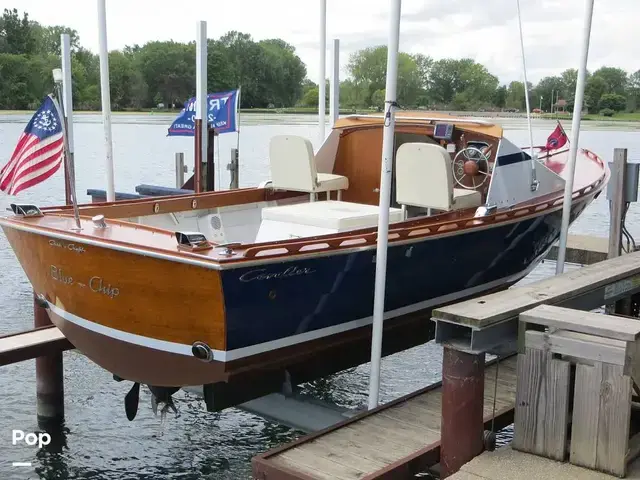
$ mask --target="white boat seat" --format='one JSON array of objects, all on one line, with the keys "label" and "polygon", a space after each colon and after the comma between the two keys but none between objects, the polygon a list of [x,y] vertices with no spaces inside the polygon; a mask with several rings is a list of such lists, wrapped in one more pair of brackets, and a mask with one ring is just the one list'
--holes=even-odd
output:
[{"label": "white boat seat", "polygon": [[[378,222],[379,207],[370,205],[339,201],[329,200],[262,208],[262,220],[279,222],[287,224],[295,224],[328,229],[336,232],[340,232],[362,228],[377,226]],[[402,210],[397,208],[390,208],[389,223],[399,222],[403,220]]]},{"label": "white boat seat", "polygon": [[441,145],[422,143],[404,143],[398,148],[396,156],[396,200],[400,205],[420,207],[445,211],[449,211],[477,207],[481,205],[482,201],[480,192],[461,188],[454,188],[451,159],[449,154]]},{"label": "white boat seat", "polygon": [[312,144],[309,140],[299,136],[291,135],[279,135],[272,138],[270,142],[269,153],[272,187],[278,189],[305,192],[309,193],[313,202],[317,193],[337,191],[339,200],[341,197],[341,191],[348,189],[349,183],[347,177],[339,175],[317,172]]}]

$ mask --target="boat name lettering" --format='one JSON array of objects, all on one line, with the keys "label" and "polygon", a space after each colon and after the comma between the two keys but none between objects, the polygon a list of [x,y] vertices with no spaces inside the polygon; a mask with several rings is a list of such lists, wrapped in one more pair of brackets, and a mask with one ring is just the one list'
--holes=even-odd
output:
[{"label": "boat name lettering", "polygon": [[52,265],[50,267],[50,274],[53,279],[66,285],[69,285],[73,284],[73,277],[66,275],[62,268]]},{"label": "boat name lettering", "polygon": [[113,298],[119,295],[119,289],[109,284],[105,285],[104,281],[100,276],[95,276],[90,279],[89,284],[90,289],[94,292],[103,294],[111,298]]},{"label": "boat name lettering", "polygon": [[82,246],[71,243],[65,243],[54,239],[50,239],[52,240],[49,240],[49,245],[52,246],[60,248],[65,248],[69,250],[73,251],[77,253],[85,253],[86,249]]},{"label": "boat name lettering", "polygon": [[256,280],[267,280],[285,278],[311,274],[315,272],[315,269],[307,268],[290,267],[283,271],[270,273],[265,269],[256,269],[245,273],[238,278],[243,282],[248,282]]}]

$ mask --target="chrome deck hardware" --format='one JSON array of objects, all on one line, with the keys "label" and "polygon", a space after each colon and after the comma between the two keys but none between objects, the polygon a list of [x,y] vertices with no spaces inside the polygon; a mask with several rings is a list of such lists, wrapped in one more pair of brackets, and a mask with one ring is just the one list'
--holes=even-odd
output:
[{"label": "chrome deck hardware", "polygon": [[233,255],[234,251],[233,252],[233,247],[238,247],[242,245],[242,243],[238,242],[230,242],[232,243],[227,243],[219,244],[214,247],[217,249],[222,249],[220,252],[221,255],[229,256]]},{"label": "chrome deck hardware", "polygon": [[100,214],[93,217],[92,218],[93,223],[96,228],[106,228],[107,226],[104,215]]},{"label": "chrome deck hardware", "polygon": [[11,210],[16,216],[27,217],[39,217],[43,216],[42,212],[36,205],[26,204],[16,204],[12,203],[10,206]]},{"label": "chrome deck hardware", "polygon": [[182,249],[187,249],[196,251],[199,250],[205,250],[213,248],[213,245],[207,240],[206,236],[199,232],[175,232],[176,239],[178,243],[178,247]]}]

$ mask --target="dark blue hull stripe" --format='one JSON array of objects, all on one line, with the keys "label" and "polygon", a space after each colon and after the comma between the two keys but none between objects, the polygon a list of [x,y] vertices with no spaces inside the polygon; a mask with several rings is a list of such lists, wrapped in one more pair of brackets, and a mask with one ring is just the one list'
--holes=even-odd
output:
[{"label": "dark blue hull stripe", "polygon": [[[227,350],[232,358],[241,357],[334,334],[370,324],[373,308],[375,268],[375,249],[350,253],[274,263],[222,271],[227,330]],[[488,290],[528,273],[544,256],[559,237],[562,212],[558,211],[482,230],[408,244],[392,246],[388,249],[387,280],[385,303],[386,316],[397,316],[451,301]],[[571,220],[575,219],[589,202],[583,201],[573,207]]]}]

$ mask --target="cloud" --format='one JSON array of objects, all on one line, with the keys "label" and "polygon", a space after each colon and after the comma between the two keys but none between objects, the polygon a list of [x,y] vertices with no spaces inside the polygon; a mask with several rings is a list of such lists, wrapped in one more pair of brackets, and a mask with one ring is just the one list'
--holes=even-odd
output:
[{"label": "cloud", "polygon": [[[309,77],[317,82],[319,67],[319,0],[234,0],[223,5],[209,0],[192,0],[188,9],[172,0],[109,0],[107,4],[108,40],[110,49],[153,40],[192,41],[195,37],[196,20],[207,20],[209,37],[216,38],[233,29],[251,33],[255,40],[279,37],[295,46],[299,55],[306,64]],[[425,54],[436,58],[472,58],[483,64],[504,83],[522,79],[521,59],[516,0],[403,0],[400,45],[402,51]],[[546,75],[557,75],[567,68],[576,68],[579,62],[584,8],[584,0],[520,0],[529,81],[536,82]],[[631,72],[640,69],[640,62],[634,54],[640,38],[636,20],[640,15],[640,0],[617,0],[595,3],[589,58],[589,70],[594,70],[604,65],[617,66]],[[341,40],[341,76],[345,76],[349,55],[362,48],[387,44],[389,21],[389,0],[327,0],[327,77],[330,71],[330,46],[334,37]],[[14,6],[45,25],[65,24],[78,30],[83,45],[95,52],[98,47],[96,4],[94,0],[65,0],[52,9],[48,0],[13,0]]]}]

